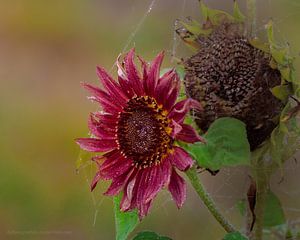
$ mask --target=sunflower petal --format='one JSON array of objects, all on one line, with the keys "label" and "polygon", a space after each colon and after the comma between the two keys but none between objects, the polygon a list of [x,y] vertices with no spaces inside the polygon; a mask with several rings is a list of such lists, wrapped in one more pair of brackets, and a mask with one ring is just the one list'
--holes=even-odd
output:
[{"label": "sunflower petal", "polygon": [[177,122],[172,119],[171,121],[172,129],[171,136],[172,138],[176,138],[176,137],[182,130],[182,125],[177,123]]},{"label": "sunflower petal", "polygon": [[132,169],[132,161],[126,158],[117,151],[115,153],[108,157],[106,159],[99,169],[104,179],[113,179],[119,176],[125,172],[127,172],[131,167]]},{"label": "sunflower petal", "polygon": [[190,98],[189,98],[176,103],[170,112],[168,116],[170,118],[174,119],[176,122],[181,123],[182,123],[184,119],[186,114],[193,108],[198,110],[202,110],[202,108],[199,102]]},{"label": "sunflower petal", "polygon": [[139,219],[141,220],[147,215],[152,204],[152,201],[148,201],[150,202],[143,203],[139,205],[138,206],[138,211]]},{"label": "sunflower petal", "polygon": [[169,190],[178,208],[181,208],[186,198],[186,185],[184,179],[178,175],[174,169],[173,170],[171,176],[170,183],[168,187]]},{"label": "sunflower petal", "polygon": [[205,142],[204,138],[203,138],[200,136],[198,134],[192,126],[185,124],[181,124],[182,129],[181,130],[175,137],[178,141],[179,140],[190,143],[199,142]]},{"label": "sunflower petal", "polygon": [[76,138],[76,143],[80,145],[81,148],[87,151],[94,152],[105,152],[113,149],[117,147],[117,144],[115,140],[101,140],[93,138],[78,138],[77,140]]},{"label": "sunflower petal", "polygon": [[146,184],[143,201],[148,202],[154,199],[157,194],[164,186],[169,184],[169,182],[171,174],[171,166],[169,158],[165,158],[161,164],[151,168],[148,177]]},{"label": "sunflower petal", "polygon": [[94,95],[89,99],[99,102],[102,106],[105,111],[112,112],[116,112],[121,111],[121,107],[118,105],[114,104],[111,98],[107,93],[100,89],[91,85],[86,83],[82,83],[82,86],[86,89],[91,93]]},{"label": "sunflower petal", "polygon": [[186,151],[179,147],[174,147],[174,152],[171,156],[171,161],[172,165],[176,167],[178,169],[182,171],[185,171],[191,167],[193,167],[192,166],[194,162],[192,158],[190,156]]},{"label": "sunflower petal", "polygon": [[124,188],[124,191],[120,206],[121,210],[123,211],[127,211],[132,209],[136,207],[136,202],[134,198],[136,198],[136,194],[137,188],[139,181],[140,176],[140,172],[134,172],[131,177],[126,184]]},{"label": "sunflower petal", "polygon": [[92,181],[91,185],[90,189],[91,187],[91,191],[93,191],[96,186],[98,182],[101,178],[100,172],[97,172]]},{"label": "sunflower petal", "polygon": [[147,77],[145,80],[144,84],[146,93],[150,96],[154,96],[154,93],[156,89],[159,77],[160,69],[164,56],[164,52],[160,52],[152,62],[150,65],[150,66]]},{"label": "sunflower petal", "polygon": [[132,89],[134,89],[135,93],[139,96],[143,95],[144,91],[143,90],[141,78],[138,74],[138,72],[135,64],[134,61],[133,62],[135,52],[134,49],[131,49],[128,53],[125,58],[125,68],[127,75],[128,79],[131,84]]},{"label": "sunflower petal", "polygon": [[176,85],[171,91],[167,100],[166,100],[164,105],[165,109],[170,110],[174,105],[177,99],[179,92],[180,86],[180,82],[178,78],[178,81],[176,77],[176,81],[178,82],[175,83]]},{"label": "sunflower petal", "polygon": [[149,185],[148,186],[148,182],[150,179],[150,175],[152,171],[154,171],[155,168],[145,168],[147,169],[143,169],[139,170],[141,176],[139,181],[139,185],[137,189],[137,194],[136,198],[137,204],[140,204],[144,202],[145,194],[146,190]]},{"label": "sunflower petal", "polygon": [[102,84],[106,89],[114,101],[123,106],[124,106],[128,99],[126,95],[123,93],[122,89],[112,77],[101,67],[97,66],[97,74]]},{"label": "sunflower petal", "polygon": [[125,70],[120,62],[120,59],[121,55],[119,55],[116,62],[117,67],[118,71],[118,81],[122,90],[124,93],[128,98],[129,99],[133,97],[135,93],[134,92],[133,88],[131,86],[127,77],[126,71]]},{"label": "sunflower petal", "polygon": [[108,196],[113,196],[119,194],[122,189],[126,183],[127,181],[130,177],[134,170],[135,169],[132,169],[128,171],[123,173],[123,174],[113,179],[111,184],[107,190],[104,194]]},{"label": "sunflower petal", "polygon": [[174,105],[179,92],[179,86],[180,86],[179,82],[179,78],[175,70],[173,69],[164,74],[159,80],[158,83],[155,93],[157,101],[162,104],[166,110],[168,110]]},{"label": "sunflower petal", "polygon": [[166,98],[162,95],[168,95],[172,87],[172,83],[174,79],[175,75],[174,69],[170,69],[172,70],[167,71],[163,76],[159,78],[157,87],[155,93],[155,97],[158,101],[158,102],[163,104],[165,99]]},{"label": "sunflower petal", "polygon": [[115,131],[112,131],[108,128],[103,127],[103,123],[97,119],[96,118],[94,114],[91,114],[88,121],[88,126],[92,134],[97,137],[101,139],[108,139],[113,140],[111,139],[116,139],[116,135]]},{"label": "sunflower petal", "polygon": [[141,64],[143,76],[142,80],[143,78],[143,83],[145,82],[148,76],[148,64],[142,57],[138,56],[137,56]]}]

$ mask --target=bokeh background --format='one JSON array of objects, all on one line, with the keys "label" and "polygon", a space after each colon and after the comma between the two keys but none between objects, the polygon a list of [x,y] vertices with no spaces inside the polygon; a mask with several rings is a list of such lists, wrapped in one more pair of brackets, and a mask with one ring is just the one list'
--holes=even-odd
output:
[{"label": "bokeh background", "polygon": [[[161,50],[167,51],[164,66],[172,66],[171,55],[179,57],[191,54],[174,36],[174,19],[187,16],[200,17],[197,1],[192,0],[34,0],[0,0],[0,194],[0,239],[114,239],[114,227],[112,199],[101,195],[107,184],[103,182],[92,195],[89,190],[89,182],[94,172],[93,167],[87,165],[76,172],[75,165],[80,150],[73,139],[87,135],[87,118],[90,111],[96,110],[97,106],[86,100],[87,93],[79,86],[81,81],[97,83],[95,68],[98,64],[115,73],[112,67],[118,54],[134,46],[139,54],[150,60]],[[139,226],[135,232],[148,229],[171,237],[176,240],[221,239],[224,234],[223,230],[208,213],[191,188],[189,188],[187,202],[181,210],[177,210],[167,191],[161,193],[155,203],[150,214]],[[296,58],[296,66],[299,78],[300,26],[300,2],[296,0],[257,0],[257,34],[263,33],[264,26],[270,18],[274,19],[276,36],[285,44],[290,44],[292,53]],[[207,188],[222,210],[236,224],[242,227],[243,221],[235,206],[237,200],[244,196],[249,180],[245,169],[225,169],[214,178],[205,172],[201,176]],[[299,188],[300,168],[296,160],[291,160],[283,167],[284,181],[279,184],[281,172],[274,176],[273,185],[284,206],[285,214],[292,220],[300,220],[300,192]],[[208,5],[230,11],[232,4],[230,0],[207,0]],[[241,8],[245,10],[246,0],[239,0]]]}]

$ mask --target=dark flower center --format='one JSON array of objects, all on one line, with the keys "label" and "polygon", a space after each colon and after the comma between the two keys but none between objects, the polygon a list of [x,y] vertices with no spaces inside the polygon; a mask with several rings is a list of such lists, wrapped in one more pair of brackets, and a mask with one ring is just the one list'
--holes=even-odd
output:
[{"label": "dark flower center", "polygon": [[146,96],[136,97],[129,100],[123,112],[120,114],[117,131],[119,149],[120,149],[124,156],[132,159],[136,167],[141,168],[149,167],[160,163],[162,159],[172,147],[173,141],[169,134],[170,134],[172,129],[169,126],[170,121],[167,117],[167,112],[163,110],[162,106],[159,106],[154,98]]}]

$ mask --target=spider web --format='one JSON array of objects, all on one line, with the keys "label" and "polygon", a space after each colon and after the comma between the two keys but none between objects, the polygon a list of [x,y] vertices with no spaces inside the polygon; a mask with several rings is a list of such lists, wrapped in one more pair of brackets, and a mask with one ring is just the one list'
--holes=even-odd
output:
[{"label": "spider web", "polygon": [[[241,216],[239,216],[236,206],[237,201],[245,197],[250,182],[249,177],[250,173],[248,169],[244,168],[225,168],[216,176],[212,176],[206,172],[199,174],[207,190],[215,201],[223,213],[230,219],[234,218],[240,221],[233,222],[240,228],[244,228],[245,222]],[[286,162],[282,169],[273,176],[271,184],[272,189],[278,196],[282,203],[287,219],[290,219],[288,224],[294,227],[300,225],[300,196],[299,179],[300,166],[295,157]],[[178,22],[175,18],[182,19],[193,14],[199,17],[197,1],[189,0],[178,1],[172,1],[172,7],[169,11],[177,10],[173,13],[175,17],[173,23],[168,31],[172,31],[169,47],[165,47],[174,64],[178,50],[182,44],[174,31],[178,26]],[[272,18],[275,32],[283,43],[288,44],[288,35],[280,30],[280,26],[290,21],[297,15],[299,11],[292,12],[278,16],[272,11],[275,0],[270,0],[258,3],[263,6],[265,13],[262,17],[258,15],[257,26],[255,33],[259,35],[265,31],[264,25]],[[129,34],[122,48],[122,53],[126,52],[135,42],[136,36],[143,27],[146,20],[153,21],[152,14],[163,5],[161,0],[145,1],[144,7],[144,11],[139,18],[135,20],[134,28]],[[173,215],[174,209],[169,207],[174,204],[168,191],[162,191],[151,210],[150,216],[144,220],[141,225],[145,225],[153,220],[155,215],[168,219]],[[204,205],[199,200],[191,188],[189,189],[185,206],[179,214],[189,214],[191,221],[200,221],[203,216],[207,217],[209,214]],[[104,192],[105,187],[101,182],[97,187],[97,191],[91,192],[91,203],[93,207],[93,213],[91,213],[91,218],[92,226],[97,226],[97,219],[101,211],[101,207],[104,200],[111,201],[111,198],[103,197],[99,192]],[[94,163],[88,162],[79,169],[89,187],[95,173],[95,168],[91,165]],[[210,239],[219,239],[223,232],[211,231],[202,228],[206,235],[205,236]],[[300,3],[295,0],[285,1],[280,0],[279,4],[287,4],[300,10]],[[213,8],[219,8],[220,1],[205,1]],[[179,233],[173,233],[174,239],[183,239],[183,235]],[[218,225],[212,221],[209,223],[216,224],[209,229],[215,229]],[[228,11],[231,7],[231,1],[225,6],[228,6]],[[193,8],[187,8],[191,4]],[[111,69],[115,68],[115,63]],[[283,181],[279,181],[284,176]],[[197,226],[194,223],[193,227]]]}]

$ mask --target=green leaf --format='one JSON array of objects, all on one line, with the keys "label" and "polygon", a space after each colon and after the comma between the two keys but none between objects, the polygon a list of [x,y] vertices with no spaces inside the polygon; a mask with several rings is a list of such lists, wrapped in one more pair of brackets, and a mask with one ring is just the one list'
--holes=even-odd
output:
[{"label": "green leaf", "polygon": [[237,1],[234,1],[233,17],[234,17],[236,22],[244,22],[245,18],[245,17],[241,12],[238,5]]},{"label": "green leaf", "polygon": [[129,212],[124,212],[120,211],[120,202],[122,197],[122,193],[113,198],[114,206],[115,219],[116,229],[116,240],[126,240],[128,236],[134,229],[137,225],[139,221],[138,220],[138,215],[136,210]]},{"label": "green leaf", "polygon": [[234,21],[234,17],[227,13],[227,12],[215,9],[212,9],[208,7],[201,1],[200,3],[200,7],[204,21],[209,21],[214,25],[218,25],[224,20]]},{"label": "green leaf", "polygon": [[264,224],[265,227],[271,227],[283,224],[286,222],[285,217],[280,201],[276,195],[273,192],[269,191],[267,195],[265,205]]},{"label": "green leaf", "polygon": [[232,232],[234,233],[230,233],[226,234],[224,238],[222,239],[225,240],[248,240],[248,238],[247,238],[240,233],[238,232]]},{"label": "green leaf", "polygon": [[276,86],[271,89],[272,94],[279,99],[283,101],[286,101],[291,94],[292,93],[291,90],[291,86],[289,85],[278,85],[280,86]]},{"label": "green leaf", "polygon": [[177,72],[181,81],[185,80],[184,79],[185,74],[185,70],[183,65],[178,65],[176,68],[176,72]]},{"label": "green leaf", "polygon": [[272,131],[270,141],[270,153],[273,160],[278,163],[279,166],[281,166],[283,162],[289,159],[299,148],[300,131],[299,124],[295,116],[291,115],[294,110],[294,108],[289,101],[284,108],[281,113],[279,125]]},{"label": "green leaf", "polygon": [[283,66],[285,67],[280,66],[279,68],[282,78],[286,80],[287,81],[291,82],[291,70],[289,66]]},{"label": "green leaf", "polygon": [[171,238],[164,236],[160,236],[154,232],[146,231],[142,232],[141,232],[136,235],[133,239],[134,240],[172,240]]},{"label": "green leaf", "polygon": [[268,40],[270,44],[271,45],[275,45],[274,35],[273,30],[273,23],[271,20],[266,24],[265,28],[266,26]]},{"label": "green leaf", "polygon": [[192,20],[192,21],[188,23],[182,22],[184,21],[179,21],[184,27],[187,30],[192,34],[195,35],[205,34],[210,33],[206,30],[202,29],[200,23],[196,22],[198,21]]},{"label": "green leaf", "polygon": [[201,25],[197,21],[193,20],[192,20],[188,23],[181,21],[178,22],[181,23],[185,29],[197,38],[200,35],[208,35],[213,31],[210,29],[203,29]]},{"label": "green leaf", "polygon": [[268,53],[270,52],[270,48],[269,44],[265,43],[261,41],[257,38],[252,38],[254,39],[250,39],[249,42],[252,46],[265,52]]},{"label": "green leaf", "polygon": [[287,46],[282,46],[278,45],[275,41],[273,27],[273,22],[271,21],[270,20],[266,26],[268,40],[270,47],[270,51],[273,58],[277,63],[282,76],[286,81],[293,82],[294,78],[292,71],[292,64],[294,59],[289,55],[289,47]]},{"label": "green leaf", "polygon": [[207,132],[204,136],[207,142],[206,144],[198,143],[192,145],[188,145],[186,149],[195,159],[200,166],[215,171],[227,166],[248,165],[250,162],[250,149],[249,144],[247,138],[246,128],[244,123],[234,118],[225,117],[216,120],[210,127]]},{"label": "green leaf", "polygon": [[271,54],[272,56],[278,64],[283,65],[284,65],[284,66],[288,64],[288,57],[287,59],[288,53],[288,48],[280,48],[273,46],[271,46],[270,51],[271,49]]}]

